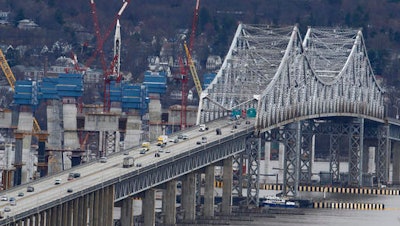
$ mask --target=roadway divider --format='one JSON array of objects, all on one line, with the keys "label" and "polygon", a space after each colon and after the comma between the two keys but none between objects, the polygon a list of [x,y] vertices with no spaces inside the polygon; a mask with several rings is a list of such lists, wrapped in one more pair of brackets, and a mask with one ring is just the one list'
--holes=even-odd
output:
[{"label": "roadway divider", "polygon": [[[322,192],[333,193],[356,194],[360,194],[383,195],[400,195],[400,190],[398,189],[384,188],[381,189],[377,188],[349,188],[325,186],[315,186],[301,185],[298,189],[299,192]],[[281,190],[283,189],[283,185],[281,184],[260,184],[258,189],[265,190]],[[215,181],[215,187],[219,187],[219,188],[223,186],[222,182],[218,181]]]},{"label": "roadway divider", "polygon": [[314,202],[313,205],[314,208],[320,208],[339,209],[345,209],[364,210],[384,210],[384,204],[378,203],[362,203],[342,202],[336,202],[323,201],[319,202]]},{"label": "roadway divider", "polygon": [[336,193],[357,194],[362,194],[383,195],[400,195],[400,193],[399,189],[394,189],[386,188],[382,189],[376,188],[348,188],[336,187],[316,186],[299,186],[299,191],[304,192],[321,192]]},{"label": "roadway divider", "polygon": [[259,189],[264,190],[282,190],[282,186],[284,185],[280,184],[260,184],[260,185]]}]

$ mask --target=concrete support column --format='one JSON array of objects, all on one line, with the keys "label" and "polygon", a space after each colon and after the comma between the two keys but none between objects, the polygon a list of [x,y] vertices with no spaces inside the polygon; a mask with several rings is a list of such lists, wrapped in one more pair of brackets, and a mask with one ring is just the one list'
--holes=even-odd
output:
[{"label": "concrete support column", "polygon": [[215,176],[214,166],[210,165],[205,168],[205,178],[204,197],[204,217],[209,218],[215,217],[214,216],[214,196]]},{"label": "concrete support column", "polygon": [[[40,225],[43,225],[41,226],[46,225],[46,226],[49,224],[46,224],[46,211],[44,211],[40,213]],[[39,226],[38,224],[37,226]]]},{"label": "concrete support column", "polygon": [[56,210],[56,216],[55,216],[57,224],[55,225],[63,225],[63,221],[62,221],[64,216],[63,215],[63,205],[56,205],[58,206],[54,207]]},{"label": "concrete support column", "polygon": [[73,206],[73,225],[79,225],[79,203],[77,199],[75,199],[71,201],[71,205]]},{"label": "concrete support column", "polygon": [[22,169],[23,161],[22,163],[23,145],[23,140],[24,136],[23,133],[16,132],[14,133],[15,139],[15,148],[14,167],[15,165],[14,181],[13,186],[16,186],[21,184],[22,180]]},{"label": "concrete support column", "polygon": [[182,205],[183,213],[183,219],[186,221],[193,221],[195,220],[196,212],[196,189],[195,191],[196,185],[196,177],[195,173],[189,173],[183,177],[182,184],[181,205]]},{"label": "concrete support column", "polygon": [[51,224],[49,225],[59,225],[57,221],[58,215],[57,217],[58,213],[57,210],[57,206],[55,207],[53,207],[50,209],[51,213]]},{"label": "concrete support column", "polygon": [[72,226],[73,209],[72,201],[68,201],[66,204],[66,213],[67,211],[66,216],[67,216],[66,221],[66,225],[68,226]]},{"label": "concrete support column", "polygon": [[48,135],[49,134],[40,133],[42,134],[39,134],[38,153],[38,160],[37,167],[40,174],[40,177],[42,177],[46,176],[48,171],[47,167],[46,156],[46,143]]},{"label": "concrete support column", "polygon": [[[284,167],[284,163],[285,159],[284,158],[285,148],[285,144],[281,142],[279,144],[279,148],[278,165],[278,169],[283,169]],[[278,170],[278,179],[279,179],[278,183],[283,183],[284,179],[284,170]]]},{"label": "concrete support column", "polygon": [[69,226],[67,222],[68,216],[69,216],[68,213],[68,202],[64,203],[62,205],[62,223],[61,225]]},{"label": "concrete support column", "polygon": [[89,197],[88,195],[84,195],[86,196],[82,197],[83,201],[83,218],[84,226],[87,226],[88,225],[89,207]]},{"label": "concrete support column", "polygon": [[176,223],[176,190],[177,184],[175,180],[174,180],[167,182],[166,189],[165,191],[164,191],[162,203],[163,207],[163,212],[165,213],[164,218],[164,225],[175,225]]},{"label": "concrete support column", "polygon": [[[230,215],[232,211],[232,197],[233,169],[233,161],[232,156],[228,158],[223,160],[223,179],[222,196],[221,211],[223,215]],[[268,158],[269,160],[269,155]]]},{"label": "concrete support column", "polygon": [[98,218],[101,218],[100,211],[101,207],[100,198],[100,191],[98,190],[94,192],[94,204],[93,208],[95,209],[93,209],[94,215],[94,225],[102,225],[98,223],[100,223],[100,219]]},{"label": "concrete support column", "polygon": [[110,195],[109,196],[110,200],[109,202],[110,214],[111,218],[108,220],[110,220],[110,224],[111,226],[114,222],[114,208],[115,192],[115,185],[113,185],[109,187],[110,191]]},{"label": "concrete support column", "polygon": [[[268,174],[272,172],[272,167],[270,158],[271,154],[271,147],[272,143],[270,142],[266,142],[265,144],[265,148],[264,165],[264,171],[260,173],[264,174]],[[267,176],[263,179],[264,183],[271,183],[270,181],[271,179]],[[260,169],[261,171],[261,168]]]},{"label": "concrete support column", "polygon": [[42,215],[42,213],[38,213],[36,214],[35,215],[35,221],[33,225],[34,226],[44,225],[43,221],[41,221],[43,213]]},{"label": "concrete support column", "polygon": [[393,141],[393,150],[392,148],[393,155],[393,166],[392,177],[392,181],[393,185],[400,185],[400,142]]},{"label": "concrete support column", "polygon": [[133,202],[132,198],[129,197],[123,200],[122,201],[121,211],[121,215],[120,222],[121,220],[121,225],[126,226],[134,226],[133,206]]},{"label": "concrete support column", "polygon": [[143,202],[143,207],[142,205],[143,210],[142,212],[144,216],[144,226],[154,226],[155,224],[155,196],[156,190],[154,189],[149,189],[145,191],[145,196]]},{"label": "concrete support column", "polygon": [[369,147],[368,150],[367,157],[368,155],[367,172],[367,173],[372,174],[376,172],[376,157],[375,159],[376,153],[376,147]]},{"label": "concrete support column", "polygon": [[366,141],[364,142],[363,151],[363,159],[360,161],[364,161],[362,163],[363,168],[361,169],[363,174],[366,173],[367,173],[371,170],[369,169],[370,165],[370,159],[372,156],[370,155],[372,146],[371,148],[368,141]]},{"label": "concrete support column", "polygon": [[89,209],[90,207],[89,212],[89,226],[95,226],[95,221],[94,217],[95,213],[94,208],[95,210],[95,204],[94,199],[95,201],[95,196],[94,192],[93,192],[89,194]]},{"label": "concrete support column", "polygon": [[104,220],[104,225],[112,225],[113,223],[113,215],[114,199],[113,186],[109,186],[105,188],[104,187],[103,212],[105,217]]},{"label": "concrete support column", "polygon": [[30,219],[25,220],[24,223],[25,226],[33,226],[34,224],[34,215],[32,215],[28,218]]},{"label": "concrete support column", "polygon": [[105,225],[105,220],[106,216],[105,209],[105,202],[107,202],[106,194],[105,190],[107,189],[105,188],[103,188],[99,190],[99,205],[100,203],[99,210],[99,221],[98,225]]}]

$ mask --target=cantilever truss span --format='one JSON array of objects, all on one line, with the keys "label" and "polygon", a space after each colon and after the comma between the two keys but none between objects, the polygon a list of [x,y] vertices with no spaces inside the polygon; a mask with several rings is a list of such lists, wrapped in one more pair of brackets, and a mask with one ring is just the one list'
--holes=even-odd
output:
[{"label": "cantilever truss span", "polygon": [[383,119],[384,115],[383,92],[376,80],[368,58],[364,40],[361,30],[332,28],[309,28],[303,41],[297,27],[273,28],[269,26],[239,24],[230,48],[222,66],[214,80],[207,89],[203,91],[199,105],[198,123],[210,121],[230,114],[233,109],[257,108],[257,119],[256,126],[259,131],[263,132],[277,126],[286,124],[296,119],[313,118],[324,116],[356,116]]}]

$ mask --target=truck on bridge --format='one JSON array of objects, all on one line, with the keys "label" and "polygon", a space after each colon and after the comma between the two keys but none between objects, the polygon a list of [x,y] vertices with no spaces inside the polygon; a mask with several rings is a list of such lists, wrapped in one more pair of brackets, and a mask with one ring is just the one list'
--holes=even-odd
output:
[{"label": "truck on bridge", "polygon": [[133,166],[134,164],[134,157],[130,156],[129,157],[125,157],[123,160],[123,168],[128,168]]},{"label": "truck on bridge", "polygon": [[167,144],[168,140],[168,136],[166,135],[162,135],[158,137],[157,141],[157,145],[159,146],[163,146]]}]

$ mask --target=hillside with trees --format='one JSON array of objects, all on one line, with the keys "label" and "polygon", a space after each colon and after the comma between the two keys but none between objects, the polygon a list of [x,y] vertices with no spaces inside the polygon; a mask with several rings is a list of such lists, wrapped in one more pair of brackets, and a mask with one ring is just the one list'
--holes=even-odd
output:
[{"label": "hillside with trees", "polygon": [[[299,25],[300,31],[304,34],[308,26],[322,26],[362,28],[366,41],[370,59],[375,73],[384,77],[391,84],[399,86],[400,76],[398,67],[399,63],[400,19],[400,0],[394,0],[284,0],[234,0],[226,1],[202,0],[200,4],[200,11],[195,48],[201,63],[205,63],[206,57],[210,54],[224,56],[229,46],[235,30],[239,22],[255,24],[259,23],[268,24],[276,26]],[[0,11],[10,12],[9,25],[0,27],[0,45],[5,46],[25,46],[25,50],[22,55],[7,56],[13,65],[20,64],[32,66],[43,65],[45,56],[50,64],[60,55],[69,55],[62,48],[56,49],[55,43],[68,43],[81,62],[85,62],[93,53],[96,43],[89,1],[35,0],[0,0]],[[136,77],[147,68],[147,56],[158,55],[163,42],[174,40],[180,29],[190,29],[195,0],[139,0],[131,1],[121,18],[123,70],[132,72]],[[119,0],[96,0],[97,14],[99,18],[101,30],[104,34],[123,2]],[[24,19],[31,19],[40,27],[32,30],[22,30],[17,27],[18,21]],[[104,51],[111,55],[112,47],[112,34],[105,44]],[[42,50],[45,45],[52,50],[44,56]]]}]

